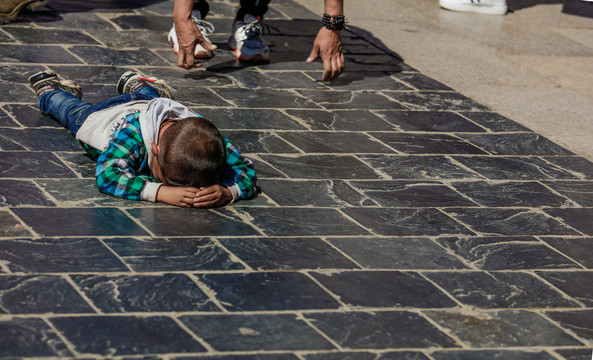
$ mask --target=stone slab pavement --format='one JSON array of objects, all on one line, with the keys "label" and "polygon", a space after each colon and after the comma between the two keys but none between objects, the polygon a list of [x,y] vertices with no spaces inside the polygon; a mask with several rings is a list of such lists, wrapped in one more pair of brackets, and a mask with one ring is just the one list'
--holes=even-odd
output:
[{"label": "stone slab pavement", "polygon": [[[274,1],[266,18],[271,30],[265,37],[273,52],[272,63],[258,66],[237,63],[225,45],[237,1],[211,1],[211,20],[217,28],[212,38],[221,47],[202,70],[180,70],[165,37],[171,25],[172,1],[110,1],[84,2],[56,0],[46,7],[0,29],[0,358],[117,358],[250,360],[483,359],[551,359],[590,360],[593,346],[593,221],[593,163],[395,58],[392,49],[379,48],[357,33],[344,33],[347,72],[333,85],[316,81],[322,73],[321,63],[304,63],[319,25],[318,16],[293,1]],[[254,161],[263,192],[255,199],[209,210],[175,208],[160,204],[126,201],[100,194],[94,184],[94,166],[68,132],[36,109],[34,92],[27,86],[28,75],[49,68],[82,85],[85,100],[96,102],[115,95],[114,83],[125,70],[133,69],[165,79],[176,89],[176,99],[213,120],[240,150]]]}]

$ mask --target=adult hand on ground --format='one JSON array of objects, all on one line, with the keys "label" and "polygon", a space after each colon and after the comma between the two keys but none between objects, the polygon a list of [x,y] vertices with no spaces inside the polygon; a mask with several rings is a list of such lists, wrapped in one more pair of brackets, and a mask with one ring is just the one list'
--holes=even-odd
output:
[{"label": "adult hand on ground", "polygon": [[309,63],[313,62],[320,55],[325,69],[321,81],[331,81],[337,79],[344,69],[344,58],[342,50],[341,31],[330,30],[322,26],[317,35],[310,55],[305,62]]},{"label": "adult hand on ground", "polygon": [[178,66],[188,69],[202,66],[202,64],[195,64],[194,54],[196,45],[198,44],[208,50],[212,51],[216,50],[217,46],[206,40],[204,38],[197,26],[191,18],[191,13],[193,5],[193,0],[175,0],[173,15],[174,24],[178,39],[179,47],[177,57],[178,57],[177,62]]},{"label": "adult hand on ground", "polygon": [[196,207],[203,208],[216,207],[224,205],[228,202],[232,200],[232,195],[229,189],[223,186],[219,185],[216,185],[208,187],[200,187],[193,200],[193,206]]}]

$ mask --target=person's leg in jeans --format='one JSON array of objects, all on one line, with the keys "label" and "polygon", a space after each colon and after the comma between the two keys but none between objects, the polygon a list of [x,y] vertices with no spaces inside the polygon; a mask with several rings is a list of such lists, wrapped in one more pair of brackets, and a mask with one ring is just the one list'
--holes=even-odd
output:
[{"label": "person's leg in jeans", "polygon": [[160,97],[156,90],[148,85],[137,89],[131,93],[125,93],[105,101],[95,104],[89,103],[81,100],[77,97],[70,93],[59,89],[53,90],[43,94],[38,99],[38,106],[42,113],[51,115],[59,121],[62,125],[70,130],[71,134],[75,136],[78,131],[88,116],[93,113],[110,107],[138,100],[150,100],[154,98]]}]

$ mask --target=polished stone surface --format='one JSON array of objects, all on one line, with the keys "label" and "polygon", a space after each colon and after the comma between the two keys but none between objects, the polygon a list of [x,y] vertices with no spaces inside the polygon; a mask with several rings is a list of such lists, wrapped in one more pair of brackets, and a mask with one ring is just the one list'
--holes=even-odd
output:
[{"label": "polished stone surface", "polygon": [[[217,28],[212,38],[220,47],[201,70],[180,70],[165,37],[171,25],[172,1],[97,1],[52,0],[52,4],[0,28],[0,198],[0,358],[93,358],[259,360],[492,360],[590,360],[593,343],[593,258],[590,250],[593,243],[593,163],[411,67],[357,32],[343,32],[346,72],[334,83],[321,83],[322,62],[305,63],[318,26],[317,16],[291,1],[273,1],[265,20],[270,26],[271,64],[236,63],[226,44],[237,1],[211,1],[211,20]],[[127,201],[101,194],[96,190],[94,165],[64,128],[36,109],[36,97],[26,83],[29,75],[49,68],[81,84],[86,101],[101,101],[115,95],[114,84],[125,70],[133,69],[165,79],[175,90],[177,100],[211,120],[255,164],[262,192],[257,198],[214,209],[183,209],[155,203]]]}]

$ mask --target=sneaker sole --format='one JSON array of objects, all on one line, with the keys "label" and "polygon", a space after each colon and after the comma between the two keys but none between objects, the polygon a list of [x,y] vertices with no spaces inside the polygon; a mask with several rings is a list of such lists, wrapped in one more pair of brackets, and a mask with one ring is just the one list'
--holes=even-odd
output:
[{"label": "sneaker sole", "polygon": [[443,8],[449,10],[461,12],[476,13],[494,15],[505,15],[508,9],[506,5],[490,5],[468,4],[459,4],[458,1],[452,0],[439,0],[439,5]]},{"label": "sneaker sole", "polygon": [[31,11],[48,4],[50,0],[30,0],[24,2],[20,4],[11,12],[7,14],[0,14],[0,24],[8,23],[16,20],[22,10],[26,7]]},{"label": "sneaker sole", "polygon": [[119,94],[123,94],[123,90],[125,87],[125,85],[131,77],[137,74],[141,75],[137,73],[132,71],[126,71],[120,78],[116,86],[116,90]]},{"label": "sneaker sole", "polygon": [[132,77],[136,76],[137,79],[153,83],[154,84],[153,88],[154,88],[160,93],[164,93],[160,96],[171,98],[169,99],[174,99],[174,93],[172,88],[163,80],[148,78],[141,74],[133,71],[126,71],[120,78],[116,86],[116,89],[119,94],[123,94],[127,83]]},{"label": "sneaker sole", "polygon": [[256,53],[252,55],[246,54],[241,54],[239,50],[240,49],[234,49],[234,52],[237,59],[242,61],[253,62],[270,62],[271,58],[270,56],[266,56],[259,53]]},{"label": "sneaker sole", "polygon": [[45,71],[37,73],[28,78],[28,81],[31,87],[33,87],[39,83],[39,82],[50,78],[54,78],[57,79],[57,74],[48,70],[45,70]]}]

